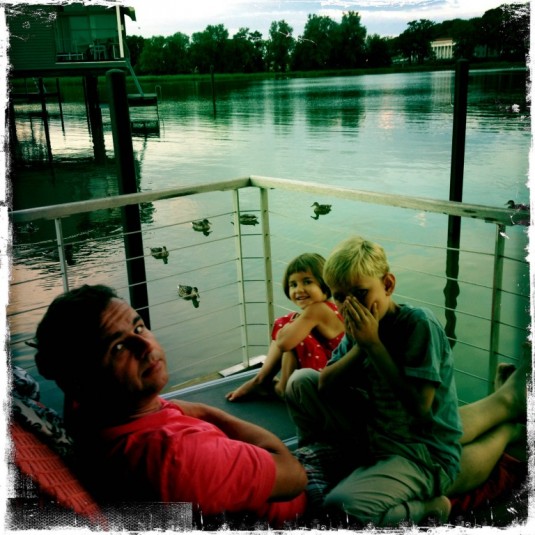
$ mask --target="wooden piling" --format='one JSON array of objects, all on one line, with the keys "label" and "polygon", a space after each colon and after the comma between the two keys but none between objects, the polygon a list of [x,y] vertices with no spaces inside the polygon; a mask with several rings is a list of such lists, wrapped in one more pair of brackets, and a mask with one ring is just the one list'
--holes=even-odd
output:
[{"label": "wooden piling", "polygon": [[85,94],[86,100],[86,106],[89,122],[91,135],[93,143],[93,148],[96,162],[103,163],[105,160],[105,148],[103,130],[103,123],[98,94],[98,78],[94,75],[87,75],[84,79]]},{"label": "wooden piling", "polygon": [[[120,194],[137,193],[137,186],[128,103],[125,72],[114,68],[106,73],[115,156],[117,165],[119,189]],[[137,310],[146,324],[150,329],[150,319],[145,267],[144,250],[139,205],[131,205],[123,208],[123,219],[124,239],[130,298],[131,306]]]},{"label": "wooden piling", "polygon": [[215,85],[214,70],[214,66],[212,65],[210,66],[211,84],[212,93],[213,109],[213,114],[215,118],[217,112],[216,107],[216,94]]},{"label": "wooden piling", "polygon": [[46,105],[46,99],[44,82],[42,76],[38,80],[38,86],[39,96],[41,104],[41,109],[44,128],[47,153],[49,163],[52,163],[53,158],[51,146],[51,141],[49,127],[47,106]]},{"label": "wooden piling", "polygon": [[[457,62],[455,74],[454,111],[452,140],[449,201],[462,202],[463,189],[465,151],[468,84],[469,65],[467,60],[462,59]],[[456,321],[455,310],[457,306],[457,298],[460,292],[458,281],[460,249],[461,223],[461,218],[457,216],[449,216],[448,220],[447,253],[446,270],[447,282],[444,289],[446,312],[446,333],[450,339],[451,346],[455,345],[456,336],[455,331]]]},{"label": "wooden piling", "polygon": [[62,129],[62,132],[65,133],[64,115],[63,114],[62,100],[60,88],[60,83],[59,78],[56,78],[56,91],[58,100],[58,104],[59,110]]}]

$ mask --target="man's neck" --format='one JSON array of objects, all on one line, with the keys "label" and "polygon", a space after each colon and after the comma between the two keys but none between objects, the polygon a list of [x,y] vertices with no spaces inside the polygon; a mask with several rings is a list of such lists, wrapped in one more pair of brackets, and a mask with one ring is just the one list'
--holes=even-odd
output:
[{"label": "man's neck", "polygon": [[[121,425],[156,412],[160,410],[162,405],[160,397],[156,395],[148,399],[140,400],[139,403],[127,406],[116,400],[109,400],[105,402],[99,401],[92,403],[81,403],[78,411],[79,423],[83,422],[82,426],[89,425],[94,428],[102,428],[112,426]],[[72,419],[76,422],[76,417]]]},{"label": "man's neck", "polygon": [[129,419],[136,419],[157,412],[161,409],[162,405],[161,399],[157,396],[154,397],[140,404],[132,413]]}]

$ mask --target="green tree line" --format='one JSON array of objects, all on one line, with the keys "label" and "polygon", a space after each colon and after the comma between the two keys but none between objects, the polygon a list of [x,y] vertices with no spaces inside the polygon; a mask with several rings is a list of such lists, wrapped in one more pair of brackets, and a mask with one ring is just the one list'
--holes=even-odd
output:
[{"label": "green tree line", "polygon": [[154,36],[149,38],[133,35],[127,37],[130,60],[139,74],[208,73],[212,71],[223,73],[285,72],[289,70],[295,71],[384,67],[396,62],[423,64],[435,60],[430,43],[437,38],[451,38],[454,42],[454,59],[465,58],[470,60],[497,59],[509,61],[525,61],[529,48],[530,3],[503,4],[485,12],[483,16],[467,20],[457,19],[437,23],[424,19],[409,22],[406,29],[397,37],[387,38],[374,34],[368,35],[357,11],[347,11],[339,23],[327,16],[309,15],[302,35],[294,37],[292,27],[284,20],[272,21],[267,39],[258,31],[242,28],[231,37],[223,24],[208,25],[204,31],[193,33],[191,37],[181,32],[168,36]]}]

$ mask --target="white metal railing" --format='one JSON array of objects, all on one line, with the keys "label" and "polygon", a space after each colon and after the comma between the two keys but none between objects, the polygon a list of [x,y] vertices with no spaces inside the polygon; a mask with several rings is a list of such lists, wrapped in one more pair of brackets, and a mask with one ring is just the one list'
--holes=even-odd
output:
[{"label": "white metal railing", "polygon": [[[451,342],[459,345],[455,351],[463,356],[458,367],[469,378],[490,384],[498,358],[517,359],[521,349],[514,347],[507,354],[502,347],[512,340],[526,339],[528,323],[527,305],[529,298],[525,278],[529,267],[522,255],[525,233],[517,236],[514,254],[507,253],[510,229],[530,216],[526,212],[471,204],[386,194],[276,178],[253,176],[229,180],[16,211],[10,214],[14,228],[54,221],[54,245],[61,272],[46,273],[34,278],[17,271],[17,247],[27,247],[28,243],[14,243],[14,266],[8,320],[12,321],[11,338],[13,354],[32,333],[31,326],[42,313],[55,294],[47,294],[39,302],[33,302],[36,293],[27,288],[54,288],[56,292],[84,282],[100,282],[91,269],[77,270],[70,266],[67,246],[85,247],[96,238],[70,232],[64,236],[68,218],[150,203],[158,208],[183,199],[201,199],[217,192],[230,195],[229,199],[211,204],[209,217],[227,229],[203,242],[188,243],[188,238],[177,238],[171,258],[181,257],[180,268],[170,275],[162,269],[141,283],[148,285],[151,296],[151,312],[156,311],[159,319],[157,327],[177,352],[184,351],[197,355],[194,363],[186,361],[175,369],[177,377],[188,377],[188,372],[200,368],[215,371],[235,362],[237,351],[241,351],[243,367],[247,366],[251,357],[265,351],[274,317],[287,306],[277,300],[280,293],[274,291],[274,282],[286,262],[305,247],[326,254],[334,244],[350,232],[370,235],[369,229],[365,232],[345,229],[343,216],[340,224],[328,228],[314,227],[311,231],[291,233],[280,229],[292,229],[303,221],[292,213],[296,202],[286,200],[314,196],[357,207],[346,213],[367,214],[368,220],[390,218],[392,213],[428,214],[442,222],[449,217],[459,217],[466,222],[474,221],[480,226],[494,227],[493,244],[488,251],[467,247],[457,252],[469,256],[473,255],[485,265],[491,260],[489,283],[445,276],[433,264],[450,252],[445,239],[426,244],[404,239],[403,247],[418,255],[425,250],[433,266],[421,270],[412,265],[405,269],[401,253],[395,261],[397,269],[409,279],[422,280],[421,295],[401,295],[405,299],[430,306],[446,316],[452,312],[463,317],[466,323],[475,322],[488,332],[487,341],[474,340],[471,333]],[[440,303],[435,290],[427,292],[424,281],[432,277],[464,287],[467,294],[482,294],[481,305],[475,313]],[[201,305],[195,316],[183,308],[177,308],[177,295],[166,295],[161,288],[173,286],[168,280],[189,277],[206,271],[205,286],[201,291]],[[189,214],[173,208],[163,224],[143,224],[142,239],[158,233],[165,236],[188,235],[185,229],[192,223]],[[128,260],[121,251],[102,260],[110,275],[116,278]],[[259,230],[240,225],[240,215],[246,212],[259,214]],[[518,311],[504,321],[501,315],[504,297],[515,305],[510,308]],[[203,311],[203,295],[222,294],[212,301],[218,305]],[[119,230],[115,235],[105,232],[99,239],[106,241],[115,240],[118,250],[122,249]],[[24,314],[33,317],[18,333],[17,325]],[[485,367],[469,363],[474,354],[485,360]],[[190,262],[190,255],[202,256],[204,262]],[[227,282],[219,274],[224,271],[230,273]],[[259,200],[251,199],[250,192],[258,192]],[[177,325],[189,337],[177,334]],[[504,264],[507,276],[508,289],[504,283]],[[515,283],[510,276],[510,271],[517,273]],[[360,219],[351,218],[351,227]],[[225,225],[232,217],[233,227]],[[237,306],[231,305],[236,294]],[[227,211],[221,211],[224,205],[230,206]],[[56,286],[60,277],[62,289]],[[402,242],[394,237],[392,243]]]}]

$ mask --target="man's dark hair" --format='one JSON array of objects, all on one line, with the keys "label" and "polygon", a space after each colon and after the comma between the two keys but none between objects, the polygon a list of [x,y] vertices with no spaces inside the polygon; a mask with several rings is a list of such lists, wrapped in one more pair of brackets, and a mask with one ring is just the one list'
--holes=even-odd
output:
[{"label": "man's dark hair", "polygon": [[35,345],[37,352],[35,358],[38,370],[43,377],[57,381],[59,386],[65,390],[72,381],[76,382],[80,379],[99,363],[99,358],[103,350],[101,336],[101,317],[111,300],[118,297],[114,289],[104,285],[85,285],[69,291],[55,298],[48,308],[37,328],[35,339]]}]

